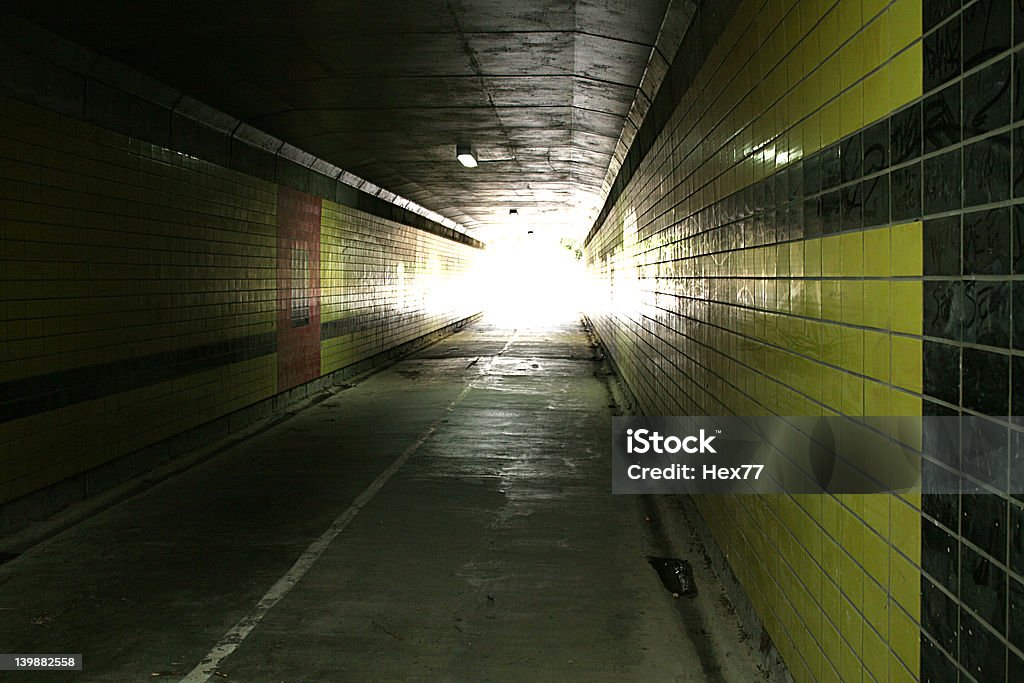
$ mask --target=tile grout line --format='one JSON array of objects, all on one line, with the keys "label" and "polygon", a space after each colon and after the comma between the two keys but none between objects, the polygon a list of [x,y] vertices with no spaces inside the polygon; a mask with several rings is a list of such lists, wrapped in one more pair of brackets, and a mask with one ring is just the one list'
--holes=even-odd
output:
[{"label": "tile grout line", "polygon": [[479,377],[486,376],[495,359],[505,354],[517,339],[518,330],[513,330],[512,334],[499,352],[491,357],[478,376],[470,381],[455,399],[448,404],[443,413],[420,434],[352,503],[342,514],[338,516],[323,534],[313,541],[285,574],[271,586],[251,611],[236,622],[187,675],[179,683],[207,683],[216,675],[219,665],[240,646],[271,609],[291,591],[320,558],[333,541],[384,486],[436,431],[446,416],[476,387]]}]

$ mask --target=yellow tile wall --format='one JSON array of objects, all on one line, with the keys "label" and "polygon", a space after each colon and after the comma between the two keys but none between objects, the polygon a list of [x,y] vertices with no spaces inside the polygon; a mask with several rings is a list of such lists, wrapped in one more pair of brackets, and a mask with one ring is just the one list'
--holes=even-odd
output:
[{"label": "yellow tile wall", "polygon": [[[585,250],[589,271],[607,293],[605,304],[588,313],[643,412],[648,414],[921,415],[921,223],[911,222],[806,238],[801,230],[751,245],[743,224],[723,221],[720,202],[921,97],[921,0],[871,1],[745,0],[739,6],[654,145]],[[696,502],[701,513],[796,681],[911,681],[919,678],[920,497],[885,495],[778,496],[704,496]],[[786,224],[785,216],[773,216],[774,226]]]},{"label": "yellow tile wall", "polygon": [[329,325],[349,319],[377,321],[373,323],[356,322],[341,335],[324,338],[321,343],[321,372],[326,374],[475,314],[481,309],[470,284],[477,275],[477,262],[466,256],[475,249],[433,234],[355,210],[326,200],[323,205],[321,234],[322,320]]},{"label": "yellow tile wall", "polygon": [[[0,99],[0,384],[8,391],[0,403],[0,505],[276,395],[278,360],[275,350],[277,291],[276,217],[278,188],[275,184],[9,99]],[[376,311],[375,325],[356,338],[333,339],[324,344],[324,373],[338,369],[476,313],[462,296],[449,305],[432,294],[453,295],[480,250],[324,201],[321,253],[325,261],[321,279],[324,321],[364,310]],[[150,382],[112,393],[71,385],[74,378],[98,385],[112,378],[103,371],[155,353],[167,364],[192,363],[187,374],[164,373]],[[400,291],[396,279],[377,275],[404,260],[406,289]],[[197,348],[235,354],[212,359],[204,366],[191,356]],[[60,399],[48,410],[45,395],[79,391],[82,400]],[[30,398],[34,407],[26,416],[6,402]]]}]

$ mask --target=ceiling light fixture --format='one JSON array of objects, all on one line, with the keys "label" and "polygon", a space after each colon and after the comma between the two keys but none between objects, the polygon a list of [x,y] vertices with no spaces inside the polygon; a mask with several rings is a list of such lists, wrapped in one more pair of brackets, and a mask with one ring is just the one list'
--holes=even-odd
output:
[{"label": "ceiling light fixture", "polygon": [[456,154],[459,161],[466,167],[472,168],[477,167],[478,163],[470,145],[462,144],[457,144]]},{"label": "ceiling light fixture", "polygon": [[519,213],[517,209],[513,208],[514,209],[509,209],[509,215],[513,217],[518,217]]}]

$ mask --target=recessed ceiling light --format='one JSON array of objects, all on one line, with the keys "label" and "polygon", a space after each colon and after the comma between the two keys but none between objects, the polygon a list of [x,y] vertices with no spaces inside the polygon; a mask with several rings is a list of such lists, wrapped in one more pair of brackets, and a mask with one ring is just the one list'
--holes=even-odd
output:
[{"label": "recessed ceiling light", "polygon": [[462,144],[457,144],[457,148],[456,152],[458,160],[466,167],[472,168],[477,166],[478,163],[470,145]]}]

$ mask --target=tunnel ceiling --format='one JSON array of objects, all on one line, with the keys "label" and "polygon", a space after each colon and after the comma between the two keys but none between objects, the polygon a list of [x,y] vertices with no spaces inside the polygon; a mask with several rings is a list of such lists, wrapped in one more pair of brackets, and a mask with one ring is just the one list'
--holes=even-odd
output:
[{"label": "tunnel ceiling", "polygon": [[[215,2],[143,3],[121,0],[99,3],[18,1],[4,3],[37,24],[132,67],[362,177],[451,218],[482,240],[539,226],[585,232],[601,206],[603,181],[663,20],[668,0],[410,0],[406,2]],[[464,168],[454,159],[457,142],[473,144],[481,164],[477,169]],[[510,220],[511,208],[519,209],[519,221]]]}]

